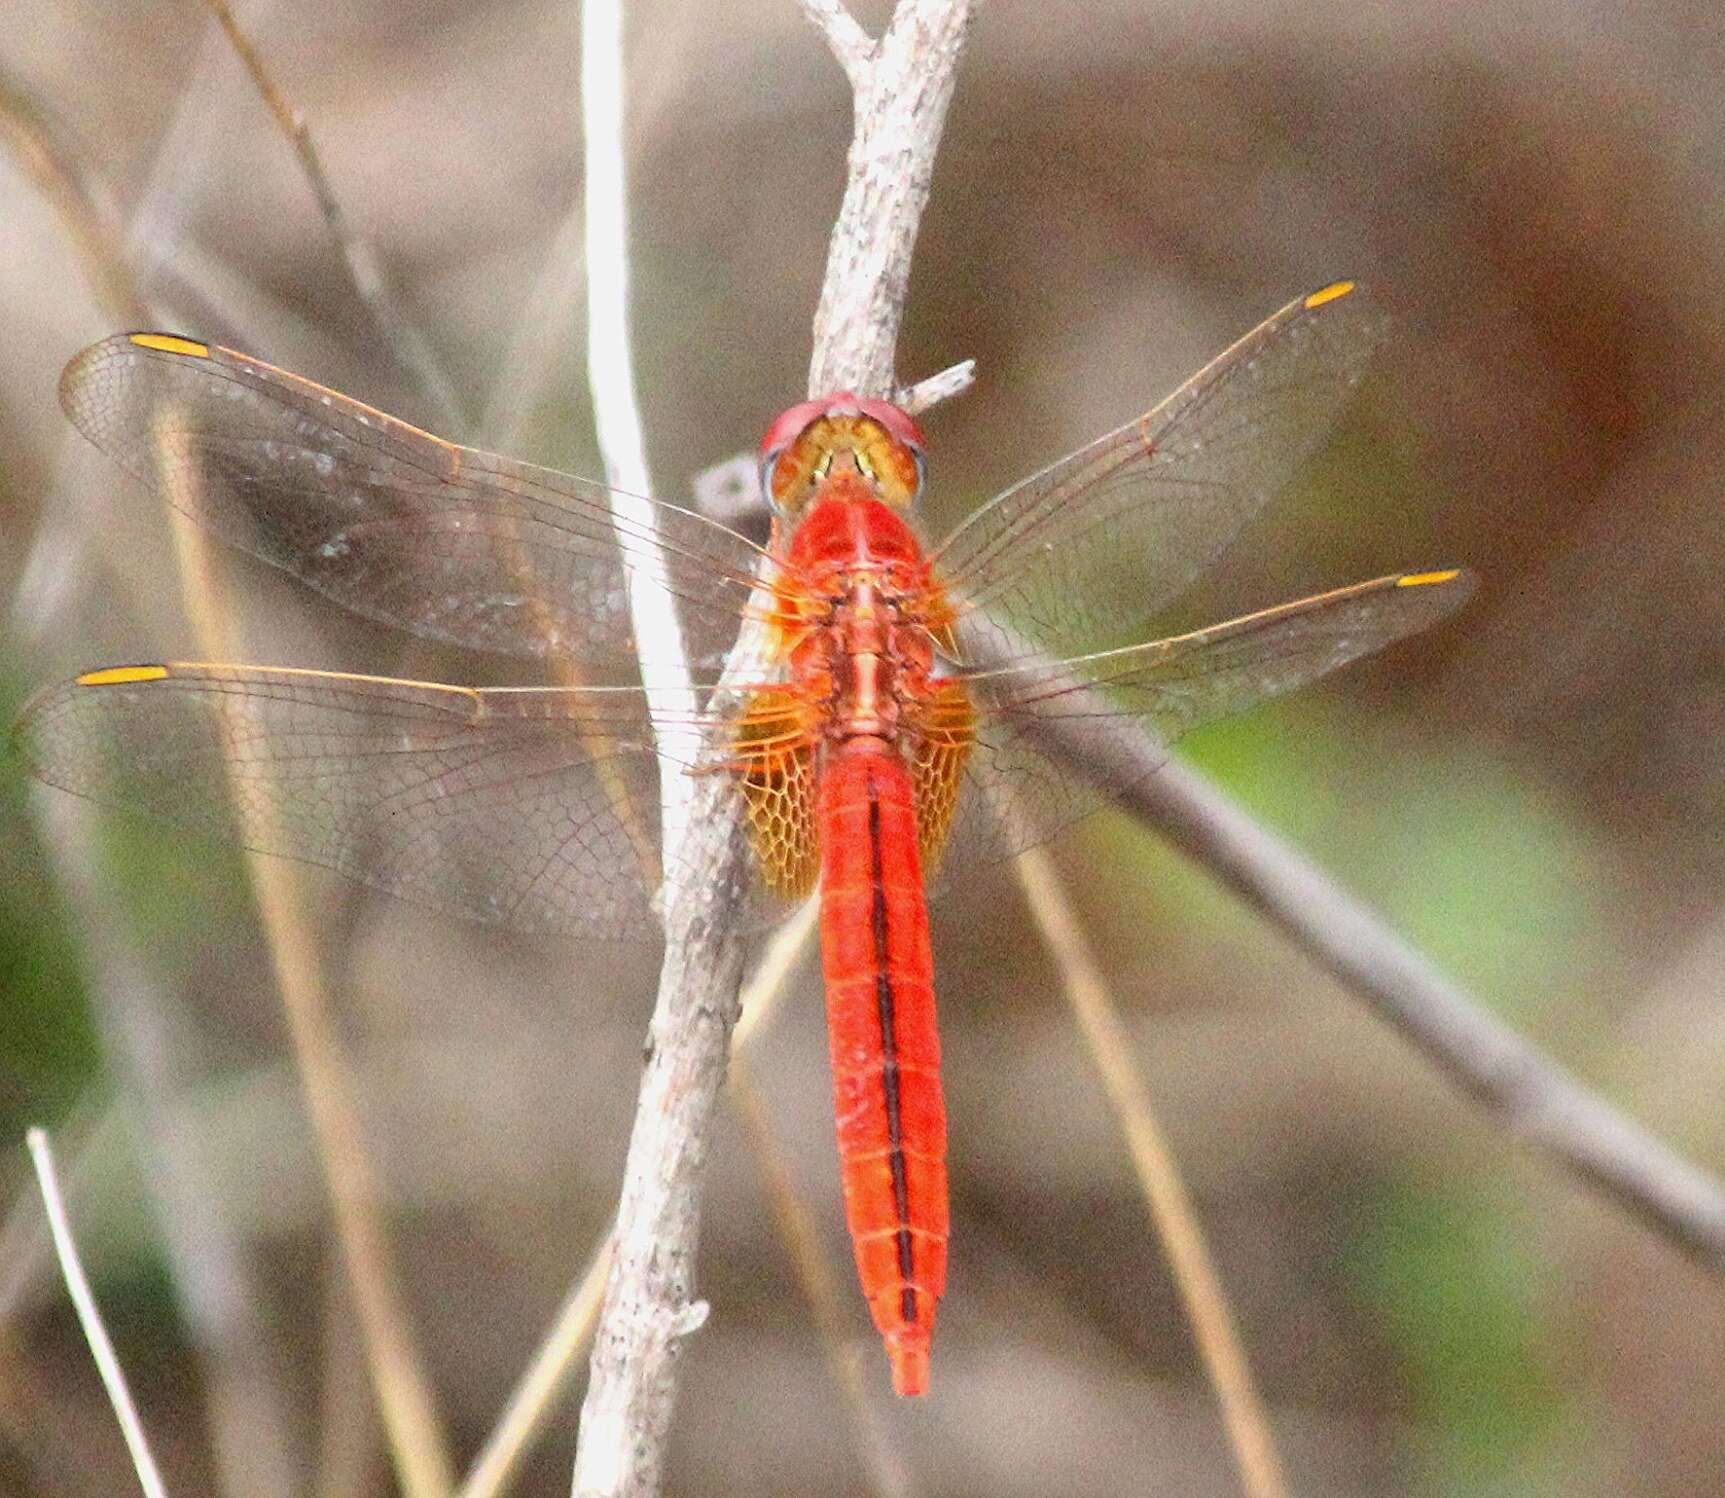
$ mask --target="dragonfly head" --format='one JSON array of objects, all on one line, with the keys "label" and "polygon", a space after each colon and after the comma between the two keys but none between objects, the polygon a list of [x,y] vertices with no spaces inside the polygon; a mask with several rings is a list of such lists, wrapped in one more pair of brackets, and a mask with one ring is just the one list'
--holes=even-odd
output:
[{"label": "dragonfly head", "polygon": [[781,414],[768,429],[759,448],[762,492],[787,516],[797,516],[829,478],[850,471],[859,474],[873,496],[900,510],[909,506],[921,491],[925,470],[925,438],[909,414],[888,402],[844,393],[798,403]]}]

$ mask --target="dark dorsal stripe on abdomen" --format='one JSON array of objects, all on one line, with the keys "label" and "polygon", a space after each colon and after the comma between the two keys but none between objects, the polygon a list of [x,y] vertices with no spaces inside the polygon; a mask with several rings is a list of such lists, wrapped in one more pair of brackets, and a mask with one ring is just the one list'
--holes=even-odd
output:
[{"label": "dark dorsal stripe on abdomen", "polygon": [[882,1039],[882,1083],[890,1146],[889,1163],[898,1222],[896,1243],[900,1274],[906,1283],[901,1292],[901,1312],[907,1324],[916,1320],[916,1291],[913,1285],[913,1242],[909,1227],[909,1202],[902,1136],[898,1055],[894,1034],[894,994],[889,966],[890,942],[887,899],[883,876],[880,812],[876,782],[871,771],[867,778],[869,850],[872,905],[872,926],[875,954],[875,992]]}]

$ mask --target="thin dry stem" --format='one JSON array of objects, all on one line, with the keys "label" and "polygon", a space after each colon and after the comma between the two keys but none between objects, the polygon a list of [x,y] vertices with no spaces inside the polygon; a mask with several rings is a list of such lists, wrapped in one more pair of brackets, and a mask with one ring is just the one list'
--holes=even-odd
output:
[{"label": "thin dry stem", "polygon": [[365,1148],[354,1083],[332,1026],[327,994],[317,968],[316,947],[293,873],[284,861],[260,856],[248,859],[259,912],[268,943],[320,1159],[331,1195],[333,1219],[352,1287],[376,1397],[397,1473],[407,1498],[443,1498],[454,1486],[446,1437],[412,1326],[412,1319],[389,1242],[380,1189]]},{"label": "thin dry stem", "polygon": [[[398,1476],[408,1498],[444,1498],[455,1484],[446,1439],[411,1326],[411,1318],[389,1245],[381,1193],[364,1146],[353,1082],[336,1036],[317,958],[317,944],[301,900],[296,874],[285,861],[248,853],[247,864],[331,1201],[334,1224],[349,1273],[381,1415]],[[231,628],[206,538],[186,516],[198,507],[186,500],[171,511],[185,608],[206,659],[234,659]],[[164,473],[187,472],[186,466],[166,463]]]},{"label": "thin dry stem", "polygon": [[294,1491],[294,1464],[286,1398],[256,1315],[262,1295],[243,1245],[211,1200],[208,1171],[196,1144],[178,1125],[173,1100],[185,1091],[178,1062],[188,1051],[173,1000],[114,913],[124,901],[96,851],[99,844],[93,811],[87,804],[38,786],[32,802],[58,885],[85,933],[82,954],[102,1029],[122,1079],[122,1106],[147,1149],[141,1158],[178,1299],[203,1368],[212,1444],[224,1491],[283,1496]]},{"label": "thin dry stem", "polygon": [[[639,497],[653,493],[636,385],[629,314],[630,288],[620,0],[589,0],[583,10],[582,59],[589,387],[593,397],[596,431],[618,529],[654,538],[657,523],[650,503]],[[671,720],[692,721],[698,712],[664,556],[655,544],[648,559],[628,558],[624,568],[634,640],[642,665],[642,684],[652,692],[654,736],[660,751],[661,826],[665,847],[676,848],[683,834],[690,787],[682,766],[693,762],[700,749],[698,731],[670,727]]]},{"label": "thin dry stem", "polygon": [[733,1051],[746,1047],[766,1024],[775,1010],[792,970],[801,959],[818,927],[819,901],[812,897],[803,903],[791,917],[776,929],[754,972],[743,988],[740,997],[741,1015],[733,1034]]},{"label": "thin dry stem", "polygon": [[112,212],[74,168],[72,160],[38,110],[8,80],[0,79],[0,141],[58,214],[92,294],[105,315],[125,326],[140,327],[148,316],[129,262],[124,253]]},{"label": "thin dry stem", "polygon": [[1017,868],[1030,908],[1062,978],[1062,987],[1102,1080],[1112,1111],[1124,1137],[1151,1219],[1164,1246],[1201,1358],[1218,1397],[1244,1490],[1252,1498],[1287,1498],[1288,1489],[1265,1412],[1223,1288],[1173,1154],[1161,1130],[1117,1008],[1051,859],[1038,848],[1020,856]]},{"label": "thin dry stem", "polygon": [[129,1450],[137,1476],[147,1498],[166,1498],[166,1490],[152,1455],[118,1359],[80,1261],[59,1188],[47,1133],[39,1128],[31,1128],[25,1136],[38,1181],[51,1234],[66,1286]]},{"label": "thin dry stem", "polygon": [[910,1498],[917,1490],[901,1455],[889,1439],[880,1401],[881,1380],[869,1377],[857,1340],[847,1332],[849,1321],[841,1300],[837,1276],[801,1201],[776,1138],[768,1112],[744,1056],[734,1049],[731,1059],[728,1092],[744,1126],[774,1214],[776,1230],[787,1251],[820,1340],[828,1367],[853,1428],[853,1435],[870,1490],[884,1498]]},{"label": "thin dry stem", "polygon": [[1099,695],[1071,681],[1062,717],[1042,720],[1035,731],[1040,746],[1110,792],[1124,808],[1160,832],[1287,935],[1511,1132],[1534,1144],[1716,1274],[1725,1274],[1725,1187],[1590,1091],[1437,971],[1423,957],[1307,860],[1260,826],[1196,773],[1173,761],[1151,739],[1129,748],[1121,737],[1083,733],[1086,714],[1111,710]]},{"label": "thin dry stem", "polygon": [[612,1261],[612,1239],[608,1234],[592,1252],[586,1271],[570,1291],[529,1366],[511,1394],[503,1414],[459,1490],[457,1498],[496,1498],[509,1488],[546,1425],[558,1409],[573,1372],[596,1323]]},{"label": "thin dry stem", "polygon": [[[598,1313],[613,1250],[609,1235],[592,1252],[587,1271],[572,1290],[511,1397],[503,1414],[457,1498],[494,1498],[506,1488],[554,1414],[575,1363],[587,1347]],[[732,1037],[732,1061],[758,1036],[776,1006],[790,971],[801,956],[815,927],[819,905],[810,899],[776,931],[740,997],[742,1013]]]},{"label": "thin dry stem", "polygon": [[332,187],[302,112],[293,106],[272,77],[256,44],[239,25],[226,0],[204,0],[295,153],[328,230],[346,266],[352,284],[394,358],[436,406],[438,417],[449,433],[465,436],[470,429],[463,402],[434,352],[415,323],[401,313],[379,258],[368,241],[355,230]]}]

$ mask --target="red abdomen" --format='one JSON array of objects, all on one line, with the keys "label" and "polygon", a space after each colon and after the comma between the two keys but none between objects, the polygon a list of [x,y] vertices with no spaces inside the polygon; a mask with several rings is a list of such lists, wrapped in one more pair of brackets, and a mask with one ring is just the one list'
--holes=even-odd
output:
[{"label": "red abdomen", "polygon": [[861,1284],[887,1348],[898,1394],[919,1394],[927,1388],[930,1338],[937,1300],[944,1291],[948,1228],[944,1106],[941,1092],[931,953],[910,776],[900,756],[882,740],[864,737],[833,745],[822,771],[819,795],[822,951],[843,1191]]}]

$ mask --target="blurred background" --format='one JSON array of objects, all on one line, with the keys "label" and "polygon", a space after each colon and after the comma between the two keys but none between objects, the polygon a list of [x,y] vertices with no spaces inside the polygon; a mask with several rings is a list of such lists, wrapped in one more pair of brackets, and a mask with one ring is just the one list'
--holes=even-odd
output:
[{"label": "blurred background", "polygon": [[[1483,585],[1454,621],[1287,703],[1193,737],[1182,751],[1510,1023],[1701,1165],[1725,1166],[1725,534],[1720,505],[1725,367],[1725,19],[1708,4],[1092,3],[984,7],[961,75],[912,277],[901,377],[977,358],[975,389],[931,414],[934,534],[1010,480],[1135,414],[1294,294],[1357,275],[1396,319],[1391,342],[1334,442],[1181,612],[1211,618],[1399,568],[1469,563]],[[1297,1492],[1339,1495],[1696,1495],[1725,1475],[1725,1310],[1718,1281],[1503,1134],[1299,952],[1138,825],[1104,814],[1053,846],[1119,998],[1238,1315]],[[174,1490],[253,1494],[391,1491],[278,998],[238,857],[81,811],[5,768],[0,854],[0,1125],[55,1128],[82,1245]],[[286,144],[202,5],[65,3],[19,8],[0,41],[9,150],[0,160],[0,706],[81,669],[193,653],[162,507],[69,431],[54,397],[64,361],[114,327],[50,189],[64,171],[118,224],[153,324],[235,345],[430,427],[449,419],[381,345]],[[922,1494],[1236,1493],[1221,1426],[1120,1141],[1008,868],[958,888],[934,912],[951,1124],[955,1254],[928,1401],[892,1403],[842,1235],[818,980],[806,962],[751,1058],[788,1172],[834,1265],[887,1445]],[[304,873],[416,1330],[460,1461],[469,1460],[609,1217],[657,970],[656,949],[514,939]],[[240,12],[316,136],[337,192],[454,383],[466,435],[579,474],[599,472],[583,375],[576,6],[539,0],[243,6]],[[845,80],[791,0],[647,0],[628,16],[637,367],[657,492],[673,500],[803,391],[812,314],[851,127]],[[727,1110],[711,1153],[699,1286],[713,1317],[690,1348],[668,1476],[672,1493],[873,1491],[739,1120]],[[0,1492],[127,1491],[125,1457],[45,1248],[22,1151],[7,1145],[0,1289]],[[252,564],[223,562],[250,660],[389,671],[427,658]],[[580,1383],[524,1478],[522,1492],[566,1492]]]}]

